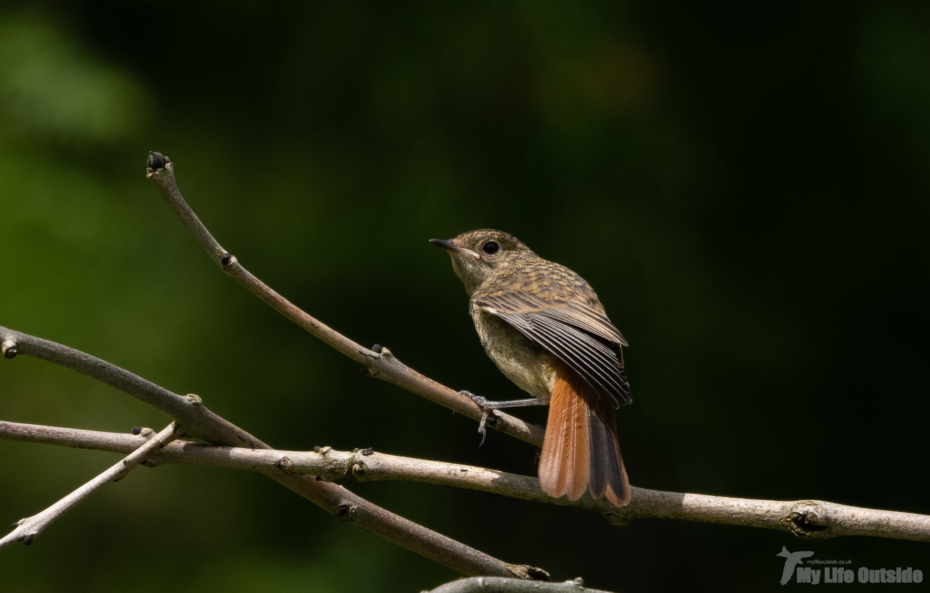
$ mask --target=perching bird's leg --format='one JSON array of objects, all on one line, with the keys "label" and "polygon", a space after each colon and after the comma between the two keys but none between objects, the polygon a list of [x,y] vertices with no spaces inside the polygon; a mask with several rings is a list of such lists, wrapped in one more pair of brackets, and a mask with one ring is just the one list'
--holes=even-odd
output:
[{"label": "perching bird's leg", "polygon": [[474,394],[466,390],[459,391],[459,393],[468,397],[483,411],[479,425],[478,432],[483,436],[479,447],[483,445],[486,437],[486,425],[494,410],[513,407],[524,407],[542,405],[548,405],[550,400],[548,397],[533,398],[517,400],[501,401],[488,401],[485,397]]}]

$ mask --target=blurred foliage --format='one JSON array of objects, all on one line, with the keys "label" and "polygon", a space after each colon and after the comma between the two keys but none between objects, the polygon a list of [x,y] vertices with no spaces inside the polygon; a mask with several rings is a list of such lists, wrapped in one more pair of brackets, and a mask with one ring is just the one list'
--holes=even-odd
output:
[{"label": "blurred foliage", "polygon": [[[180,393],[198,393],[212,409],[279,448],[371,446],[380,451],[534,473],[532,449],[498,434],[479,450],[475,424],[387,384],[361,379],[354,365],[291,325],[218,272],[143,177],[148,149],[171,156],[184,194],[218,239],[252,271],[315,316],[363,344],[384,343],[404,362],[449,386],[504,398],[520,396],[482,352],[466,312],[466,297],[445,256],[425,241],[485,226],[511,231],[543,256],[568,265],[589,280],[632,345],[626,355],[635,404],[618,412],[622,449],[633,484],[647,488],[773,499],[812,499],[930,514],[924,490],[927,459],[928,220],[930,216],[930,9],[921,3],[875,2],[750,4],[618,2],[386,3],[126,2],[3,3],[0,13],[0,323],[90,352]],[[336,520],[261,476],[185,467],[143,468],[84,502],[28,548],[18,546],[0,555],[4,591],[418,591],[455,578],[452,572]],[[415,484],[365,483],[346,485],[380,505],[509,562],[542,565],[558,580],[583,575],[590,586],[628,592],[678,588],[777,589],[782,545],[861,566],[930,568],[920,544],[864,538],[806,544],[779,532],[643,519],[620,531],[582,512]],[[164,416],[119,393],[51,365],[21,357],[0,364],[0,419],[114,431],[166,424]],[[39,511],[114,461],[113,455],[2,441],[0,507],[9,522]],[[543,409],[519,413],[541,423]]]}]

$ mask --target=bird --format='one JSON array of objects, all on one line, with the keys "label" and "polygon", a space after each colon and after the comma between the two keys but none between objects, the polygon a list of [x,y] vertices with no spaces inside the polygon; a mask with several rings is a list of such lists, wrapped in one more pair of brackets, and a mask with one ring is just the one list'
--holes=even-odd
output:
[{"label": "bird", "polygon": [[815,553],[811,551],[805,551],[789,553],[784,545],[782,551],[775,555],[786,558],[785,565],[783,569],[783,574],[780,582],[781,586],[786,584],[794,573],[794,570],[798,564],[802,563],[804,558],[808,558]]},{"label": "bird", "polygon": [[614,410],[632,402],[622,351],[627,342],[608,317],[593,288],[569,268],[540,257],[516,237],[500,230],[482,229],[463,233],[450,240],[432,239],[431,243],[448,251],[454,270],[469,295],[469,311],[484,349],[503,374],[533,398],[495,402],[463,390],[483,411],[479,432],[484,443],[485,424],[495,409],[539,405],[549,405],[548,420],[538,466],[540,488],[551,497],[578,500],[587,489],[595,500],[605,496],[614,506],[623,507],[630,502],[631,490],[619,447]]}]

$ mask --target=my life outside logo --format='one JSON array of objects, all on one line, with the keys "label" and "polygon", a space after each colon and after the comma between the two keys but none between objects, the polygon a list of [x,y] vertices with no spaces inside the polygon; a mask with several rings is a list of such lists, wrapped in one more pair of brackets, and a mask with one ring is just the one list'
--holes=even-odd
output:
[{"label": "my life outside logo", "polygon": [[921,583],[923,579],[923,574],[921,570],[908,567],[904,568],[898,567],[891,569],[880,568],[876,569],[862,566],[857,569],[846,566],[851,564],[851,560],[806,560],[807,564],[820,566],[822,568],[814,568],[810,566],[804,566],[805,560],[813,556],[814,552],[810,551],[790,552],[783,546],[782,551],[776,555],[785,558],[785,563],[780,584],[785,586],[794,576],[797,583],[817,584],[824,583]]}]

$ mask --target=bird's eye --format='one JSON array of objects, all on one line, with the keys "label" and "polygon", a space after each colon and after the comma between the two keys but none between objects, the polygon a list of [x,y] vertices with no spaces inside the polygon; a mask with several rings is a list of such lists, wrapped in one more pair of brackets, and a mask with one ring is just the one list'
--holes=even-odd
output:
[{"label": "bird's eye", "polygon": [[492,241],[488,241],[490,242],[485,243],[483,247],[483,251],[488,254],[493,254],[497,253],[500,249],[499,243]]}]

